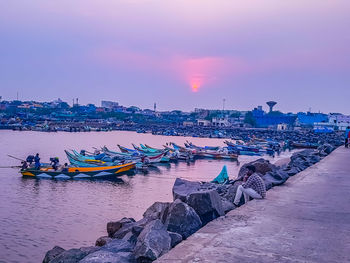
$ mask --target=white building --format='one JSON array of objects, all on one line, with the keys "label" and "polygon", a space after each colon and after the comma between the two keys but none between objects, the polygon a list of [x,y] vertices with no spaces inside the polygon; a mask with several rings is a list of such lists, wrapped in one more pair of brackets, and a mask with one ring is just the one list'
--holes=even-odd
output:
[{"label": "white building", "polygon": [[314,124],[314,128],[316,128],[320,129],[325,128],[343,131],[347,130],[345,129],[350,126],[350,117],[349,115],[335,114],[330,114],[329,117],[329,122],[325,123],[322,122]]},{"label": "white building", "polygon": [[212,118],[212,124],[213,126],[217,126],[226,127],[231,126],[231,124],[228,119],[229,118],[223,117],[225,118],[218,117],[214,117],[216,118]]},{"label": "white building", "polygon": [[198,121],[197,119],[197,124],[200,126],[210,126],[211,124],[212,123],[208,120],[203,119],[199,119]]}]

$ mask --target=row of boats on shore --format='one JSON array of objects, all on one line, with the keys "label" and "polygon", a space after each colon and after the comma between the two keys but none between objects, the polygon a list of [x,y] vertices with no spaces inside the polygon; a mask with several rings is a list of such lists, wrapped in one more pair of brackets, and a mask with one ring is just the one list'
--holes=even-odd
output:
[{"label": "row of boats on shore", "polygon": [[224,141],[226,146],[222,147],[204,146],[199,146],[187,141],[181,146],[173,142],[167,143],[161,148],[152,147],[146,144],[140,144],[139,146],[132,144],[133,148],[128,148],[117,144],[119,151],[110,149],[105,146],[99,148],[95,148],[93,152],[82,150],[78,151],[74,150],[64,150],[70,164],[58,165],[58,158],[50,158],[51,162],[40,164],[40,167],[31,165],[24,165],[20,171],[23,176],[34,177],[64,179],[82,179],[86,178],[93,179],[101,179],[114,178],[126,174],[134,174],[136,169],[145,172],[149,167],[157,164],[182,161],[190,162],[200,158],[238,160],[238,155],[250,155],[250,156],[267,154],[272,155],[282,150],[284,146],[278,142],[257,139],[248,143],[240,141]]}]

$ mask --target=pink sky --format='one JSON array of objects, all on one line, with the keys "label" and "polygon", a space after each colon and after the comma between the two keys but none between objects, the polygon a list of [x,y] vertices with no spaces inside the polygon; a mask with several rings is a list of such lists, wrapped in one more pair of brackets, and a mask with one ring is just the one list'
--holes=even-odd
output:
[{"label": "pink sky", "polygon": [[14,99],[17,90],[24,99],[50,100],[59,97],[71,101],[71,97],[79,97],[82,103],[98,103],[103,99],[115,100],[125,105],[136,105],[147,108],[156,102],[161,109],[179,109],[190,110],[196,107],[219,108],[224,97],[229,108],[250,109],[271,99],[279,101],[278,108],[284,111],[305,111],[310,107],[316,111],[340,111],[350,113],[346,97],[350,97],[350,44],[349,19],[350,2],[334,0],[283,1],[275,0],[237,1],[232,0],[156,1],[149,0],[119,1],[105,0],[47,1],[43,0],[29,1],[11,0],[0,3],[0,33],[2,37],[0,69],[0,79],[1,95],[6,99]]}]

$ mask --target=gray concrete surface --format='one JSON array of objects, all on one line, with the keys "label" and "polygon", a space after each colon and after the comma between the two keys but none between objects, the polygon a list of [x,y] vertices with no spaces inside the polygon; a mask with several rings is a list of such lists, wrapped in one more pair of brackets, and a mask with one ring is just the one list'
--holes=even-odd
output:
[{"label": "gray concrete surface", "polygon": [[157,262],[290,262],[350,262],[350,150],[341,147],[315,165],[289,179],[284,185],[276,187],[268,191],[266,200],[254,200],[246,205],[232,211],[225,216],[214,220],[166,254],[161,257]]}]

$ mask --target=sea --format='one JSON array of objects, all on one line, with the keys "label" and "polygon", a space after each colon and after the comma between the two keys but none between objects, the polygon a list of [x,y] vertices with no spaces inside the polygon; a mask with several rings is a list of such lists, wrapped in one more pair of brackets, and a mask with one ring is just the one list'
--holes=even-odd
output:
[{"label": "sea", "polygon": [[[212,160],[202,159],[188,164],[184,162],[157,165],[146,174],[140,173],[131,176],[123,175],[119,181],[58,180],[23,178],[17,169],[3,167],[20,165],[20,161],[9,157],[9,155],[24,159],[29,155],[40,154],[42,162],[49,162],[49,157],[59,157],[61,163],[68,162],[64,152],[65,149],[90,150],[104,146],[117,151],[117,144],[131,148],[132,143],[138,144],[143,143],[160,149],[165,143],[174,142],[181,145],[186,141],[190,141],[199,146],[224,146],[224,139],[180,137],[163,136],[126,131],[70,133],[66,132],[40,132],[0,130],[0,262],[42,262],[45,252],[57,245],[67,249],[93,245],[98,237],[107,235],[106,230],[106,222],[119,220],[124,217],[132,217],[136,220],[141,219],[144,211],[156,201],[169,202],[173,200],[172,193],[172,187],[176,178],[197,181],[212,181],[226,164],[230,179],[234,179],[237,175],[241,165],[261,157],[253,156],[239,156],[238,162],[226,160]],[[287,151],[273,157],[263,156],[272,163],[284,160],[290,156],[293,152]]]}]

